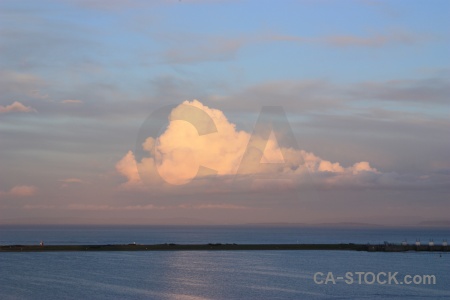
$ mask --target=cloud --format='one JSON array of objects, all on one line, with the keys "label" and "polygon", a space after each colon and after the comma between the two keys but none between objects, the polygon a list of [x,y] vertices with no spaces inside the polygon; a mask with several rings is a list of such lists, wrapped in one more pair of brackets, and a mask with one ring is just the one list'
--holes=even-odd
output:
[{"label": "cloud", "polygon": [[229,204],[223,203],[225,204],[212,204],[204,203],[206,204],[192,205],[186,204],[182,204],[178,206],[179,208],[190,209],[210,209],[229,210],[243,210],[250,209],[250,207],[239,205]]},{"label": "cloud", "polygon": [[[331,162],[321,158],[310,152],[303,150],[279,146],[275,134],[271,134],[267,141],[261,136],[252,137],[252,144],[262,145],[259,149],[247,148],[252,135],[245,131],[238,131],[220,110],[210,108],[197,101],[185,102],[173,109],[169,117],[171,121],[163,134],[157,137],[148,137],[142,145],[148,155],[137,162],[132,150],[128,152],[116,165],[116,170],[128,179],[124,186],[128,187],[139,186],[144,182],[154,184],[163,181],[176,185],[181,185],[190,181],[194,178],[198,179],[214,177],[219,178],[226,178],[238,174],[243,177],[261,174],[277,180],[281,176],[289,178],[302,178],[311,174],[316,175],[326,184],[335,184],[368,173],[376,174],[380,173],[367,162],[358,162],[349,167],[343,167],[337,162]],[[187,114],[191,113],[190,106],[203,110],[212,119],[218,131],[200,136],[196,128],[188,122],[184,121]],[[244,153],[251,159],[261,156],[261,163],[254,166],[242,168]],[[207,124],[206,120],[197,120],[197,126],[201,128]],[[283,134],[279,131],[276,135],[283,140]],[[285,164],[275,164],[283,160]]]},{"label": "cloud", "polygon": [[[168,205],[155,205],[151,204],[141,205],[114,206],[106,204],[70,204],[68,207],[69,210],[92,211],[135,211],[158,210],[171,210],[182,209],[205,210],[203,209],[212,210],[216,209],[219,210],[245,210],[250,208],[248,207],[239,205],[218,203],[220,204],[203,203],[205,204],[190,204]],[[39,208],[41,207],[29,206],[27,208]]]},{"label": "cloud", "polygon": [[22,112],[26,113],[31,112],[36,112],[36,110],[29,106],[26,106],[19,102],[16,101],[12,103],[12,104],[4,106],[0,105],[0,114],[3,114],[15,112]]},{"label": "cloud", "polygon": [[76,184],[76,185],[88,183],[83,180],[78,178],[66,178],[66,179],[59,180],[59,182],[63,183],[61,184],[61,188],[66,188],[70,186],[71,185]]},{"label": "cloud", "polygon": [[22,72],[18,72],[4,69],[5,70],[0,70],[0,90],[2,91],[2,95],[9,97],[15,96],[35,98],[40,99],[45,99],[49,96],[45,94],[40,90],[48,86],[44,79],[34,74]]},{"label": "cloud", "polygon": [[18,185],[11,188],[8,192],[4,192],[0,191],[0,196],[5,195],[5,196],[18,197],[29,197],[34,196],[37,192],[38,191],[36,187],[35,186],[19,185]]},{"label": "cloud", "polygon": [[411,34],[400,32],[396,33],[388,34],[377,34],[370,36],[365,37],[349,35],[338,35],[325,37],[318,39],[322,42],[331,46],[338,47],[380,47],[390,45],[412,45],[417,43],[423,40]]},{"label": "cloud", "polygon": [[352,47],[363,48],[377,48],[398,45],[412,46],[434,38],[404,31],[395,31],[387,33],[377,33],[370,35],[360,36],[349,34],[340,34],[325,36],[310,37],[275,33],[256,33],[252,35],[242,35],[234,37],[229,37],[203,36],[185,33],[155,36],[157,39],[161,40],[169,45],[163,54],[166,63],[175,64],[186,64],[213,61],[225,61],[234,59],[243,47],[264,43],[290,42],[297,46],[314,45],[323,45],[335,48],[348,48]]},{"label": "cloud", "polygon": [[165,206],[159,206],[151,204],[143,205],[116,206],[114,206],[106,204],[70,204],[68,207],[69,210],[93,211],[133,211],[156,210],[163,210],[173,208],[175,207]]},{"label": "cloud", "polygon": [[60,182],[67,183],[83,183],[84,181],[78,178],[69,178],[65,179],[59,180]]},{"label": "cloud", "polygon": [[450,92],[450,82],[448,76],[442,76],[422,79],[408,79],[384,81],[368,81],[355,84],[349,94],[356,99],[378,100],[391,101],[414,102],[424,104],[441,104],[448,105],[448,96]]},{"label": "cloud", "polygon": [[394,45],[412,45],[420,43],[431,38],[403,31],[394,31],[396,32],[384,33],[378,33],[370,35],[362,36],[347,34],[339,34],[326,36],[310,37],[304,37],[292,35],[275,34],[262,36],[258,40],[262,42],[293,42],[305,44],[323,44],[328,46],[341,48],[348,47],[357,47],[376,48]]},{"label": "cloud", "polygon": [[69,99],[65,100],[62,100],[61,103],[64,104],[81,104],[84,102],[81,100],[76,100]]},{"label": "cloud", "polygon": [[277,42],[291,42],[300,45],[325,45],[340,48],[356,47],[371,48],[377,48],[394,45],[413,45],[422,42],[425,38],[404,32],[396,32],[398,33],[384,34],[380,33],[368,36],[364,36],[346,35],[348,34],[317,37],[313,38],[289,35],[277,34],[262,34],[251,36],[243,36],[231,38],[222,37],[196,36],[187,37],[186,34],[179,36],[176,34],[170,42],[171,46],[163,53],[166,63],[175,64],[186,64],[213,61],[225,61],[234,59],[242,48],[253,44]]},{"label": "cloud", "polygon": [[135,187],[140,185],[141,183],[141,179],[137,168],[137,164],[135,158],[135,157],[132,151],[129,151],[116,165],[116,171],[118,172],[127,178],[127,182],[122,186],[126,188],[129,187]]},{"label": "cloud", "polygon": [[[164,54],[166,62],[170,64],[182,64],[195,63],[209,61],[226,61],[234,58],[242,47],[247,42],[242,38],[236,38],[199,37],[191,39],[196,41],[194,43],[190,40],[181,39],[178,43],[169,48]],[[181,43],[183,46],[179,47]]]},{"label": "cloud", "polygon": [[146,6],[153,5],[152,1],[148,2],[149,1],[133,0],[70,0],[71,3],[82,8],[103,11],[122,11],[128,9],[140,8]]},{"label": "cloud", "polygon": [[[277,80],[262,82],[233,93],[209,96],[210,100],[216,103],[222,108],[234,112],[255,111],[255,107],[260,107],[264,105],[273,105],[275,98],[277,104],[282,106],[291,113],[301,113],[303,117],[308,113],[330,113],[334,114],[338,111],[349,113],[354,113],[355,109],[361,110],[360,101],[368,101],[371,106],[381,108],[389,102],[401,102],[407,104],[409,108],[417,107],[422,115],[428,113],[423,110],[424,106],[431,107],[439,105],[445,105],[444,109],[448,111],[448,96],[450,92],[450,81],[448,75],[442,75],[415,79],[377,80],[355,82],[350,84],[338,84],[332,81],[324,80]],[[408,112],[403,110],[404,115]]]},{"label": "cloud", "polygon": [[55,209],[58,207],[54,205],[50,205],[32,204],[25,204],[23,207],[24,209],[29,210],[44,210]]}]

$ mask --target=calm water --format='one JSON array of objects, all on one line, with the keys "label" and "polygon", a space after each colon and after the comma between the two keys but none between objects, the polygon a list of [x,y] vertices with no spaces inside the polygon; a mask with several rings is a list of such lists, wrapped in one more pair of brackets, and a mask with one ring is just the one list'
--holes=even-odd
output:
[{"label": "calm water", "polygon": [[[344,251],[237,251],[193,252],[109,252],[95,253],[71,252],[49,253],[0,253],[0,299],[224,299],[404,299],[450,299],[450,253],[375,253]],[[59,229],[48,227],[0,227],[0,244],[24,244],[37,243],[41,238],[48,244],[60,244],[127,243],[131,242],[148,243],[172,242],[179,243],[233,242],[240,243],[293,243],[346,242],[399,242],[406,238],[413,243],[417,237],[425,241],[432,237],[438,244],[445,238],[449,239],[449,230],[379,229],[280,228],[242,227],[94,227],[64,227]],[[412,285],[348,284],[339,280],[335,284],[319,285],[314,283],[313,277],[315,272],[332,272],[336,276],[344,276],[346,272],[399,272],[397,278],[401,280],[404,275],[431,274],[436,276],[436,285]]]}]

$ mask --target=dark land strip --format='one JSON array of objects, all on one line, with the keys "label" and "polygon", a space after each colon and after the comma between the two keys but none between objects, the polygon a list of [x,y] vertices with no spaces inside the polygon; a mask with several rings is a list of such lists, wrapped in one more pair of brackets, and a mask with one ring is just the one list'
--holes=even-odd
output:
[{"label": "dark land strip", "polygon": [[97,245],[10,245],[0,246],[0,252],[46,252],[69,251],[245,251],[274,250],[338,250],[357,251],[380,252],[428,251],[437,251],[446,252],[450,251],[450,246],[434,245],[435,246],[422,245],[418,246],[414,245],[404,245],[382,244],[375,245],[371,244],[273,244],[223,244],[219,243],[211,244],[179,244],[153,244],[149,245],[135,244],[119,244]]}]

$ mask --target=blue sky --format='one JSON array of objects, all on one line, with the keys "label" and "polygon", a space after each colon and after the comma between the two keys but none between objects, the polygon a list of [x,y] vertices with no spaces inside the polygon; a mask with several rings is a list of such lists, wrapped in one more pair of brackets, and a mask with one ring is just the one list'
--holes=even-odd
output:
[{"label": "blue sky", "polygon": [[[31,3],[27,0],[18,3],[5,1],[4,6],[3,28],[9,30],[13,29],[45,43],[47,38],[60,45],[56,47],[39,46],[46,50],[46,55],[58,55],[51,61],[45,61],[34,57],[28,58],[46,65],[40,72],[51,72],[51,67],[93,62],[107,68],[110,76],[118,76],[126,69],[129,80],[159,76],[163,73],[172,74],[187,72],[199,78],[210,77],[231,82],[235,74],[229,69],[237,68],[245,74],[245,83],[250,84],[268,80],[324,78],[339,82],[352,82],[364,80],[386,80],[400,77],[417,78],[424,69],[441,69],[448,51],[448,18],[449,4],[444,1],[433,1],[436,5],[421,1],[406,2],[398,1],[392,3],[357,1],[285,1],[284,5],[274,6],[272,2],[232,1],[207,1],[155,2],[151,5],[144,3],[111,5],[106,2],[93,7],[76,1],[64,1]],[[348,37],[348,41],[341,44],[333,39]],[[23,45],[30,44],[39,41],[22,40]],[[17,67],[17,61],[10,61],[11,67]],[[209,76],[201,76],[206,70]]]},{"label": "blue sky", "polygon": [[[83,219],[93,223],[100,211],[106,215],[99,223],[126,222],[135,218],[149,224],[152,214],[167,218],[192,218],[214,223],[267,222],[286,220],[293,222],[384,221],[394,224],[408,223],[411,217],[420,215],[423,222],[448,220],[450,121],[449,93],[450,3],[445,1],[279,1],[219,1],[197,0],[167,1],[106,1],[102,0],[30,1],[7,1],[0,2],[0,222],[65,222],[49,218],[56,213],[78,224]],[[146,118],[155,110],[167,104],[177,104],[198,99],[200,108],[217,110],[239,129],[250,135],[263,105],[280,105],[285,110],[301,150],[314,154],[317,169],[311,171],[317,183],[314,197],[284,197],[287,202],[276,202],[280,195],[267,198],[264,212],[258,211],[254,200],[266,197],[266,191],[221,186],[217,202],[211,203],[209,190],[195,183],[184,191],[158,191],[154,200],[149,200],[149,190],[135,185],[132,169],[142,162],[133,160],[126,154],[135,152],[136,137]],[[245,145],[231,140],[232,134],[217,140],[244,151]],[[343,210],[334,215],[327,211],[334,200]],[[225,178],[234,166],[215,165]],[[370,168],[359,174],[357,162],[369,162]],[[323,170],[329,163],[338,163],[343,169]],[[183,205],[173,198],[173,193],[184,195]],[[118,162],[132,164],[118,171]],[[301,190],[305,182],[300,181],[293,189]],[[360,211],[352,213],[347,209],[357,205]],[[336,191],[335,198],[323,189]],[[208,159],[208,153],[203,153],[198,159]],[[378,199],[380,194],[385,200],[381,201],[357,199]],[[178,131],[186,134],[190,131],[184,127]],[[173,137],[169,128],[164,137]]]}]

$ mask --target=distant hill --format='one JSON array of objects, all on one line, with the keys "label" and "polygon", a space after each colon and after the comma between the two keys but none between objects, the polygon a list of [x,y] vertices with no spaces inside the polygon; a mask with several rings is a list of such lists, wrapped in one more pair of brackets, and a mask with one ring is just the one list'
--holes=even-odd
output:
[{"label": "distant hill", "polygon": [[440,221],[424,221],[419,223],[420,226],[439,227],[450,227],[450,220],[442,220]]},{"label": "distant hill", "polygon": [[244,225],[259,226],[289,226],[310,227],[383,227],[383,225],[366,223],[349,222],[327,223],[313,223],[315,224],[307,223],[300,223],[278,222],[269,222],[265,223],[261,222],[263,223],[247,223]]}]

